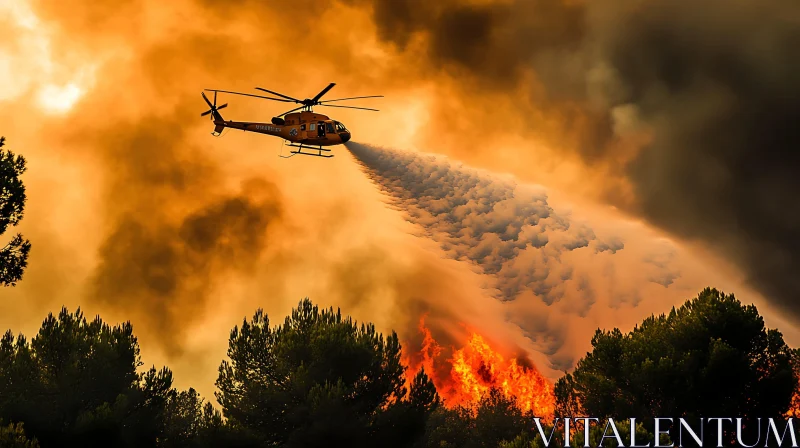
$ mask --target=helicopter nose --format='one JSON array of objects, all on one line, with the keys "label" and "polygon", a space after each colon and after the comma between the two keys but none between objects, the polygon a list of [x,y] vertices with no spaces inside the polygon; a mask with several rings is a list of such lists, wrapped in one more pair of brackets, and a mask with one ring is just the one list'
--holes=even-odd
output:
[{"label": "helicopter nose", "polygon": [[346,133],[341,133],[340,136],[343,143],[344,143],[348,142],[351,138],[351,134],[348,132],[344,132]]}]

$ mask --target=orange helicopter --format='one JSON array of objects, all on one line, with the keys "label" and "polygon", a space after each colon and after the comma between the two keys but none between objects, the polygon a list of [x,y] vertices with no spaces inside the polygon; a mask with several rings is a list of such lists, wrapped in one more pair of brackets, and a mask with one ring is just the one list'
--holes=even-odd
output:
[{"label": "orange helicopter", "polygon": [[[333,154],[322,154],[332,150],[322,147],[343,144],[351,139],[351,132],[340,122],[332,119],[325,115],[313,112],[313,106],[323,106],[378,111],[370,108],[326,104],[332,102],[359,99],[384,97],[379,95],[342,98],[320,101],[321,97],[334,87],[336,83],[331,83],[313,98],[301,100],[283,94],[258,87],[254,88],[278,97],[278,98],[224,90],[204,89],[214,93],[213,102],[208,99],[204,92],[200,93],[210,108],[200,116],[210,115],[215,125],[212,135],[220,136],[225,127],[276,136],[290,143],[286,145],[299,149],[290,151],[290,156],[280,156],[286,158],[299,154],[331,158]],[[276,101],[300,104],[298,107],[272,118],[271,123],[225,121],[218,110],[227,107],[227,103],[220,106],[216,106],[217,92],[240,95]],[[317,153],[303,152],[303,149],[317,151]]]}]

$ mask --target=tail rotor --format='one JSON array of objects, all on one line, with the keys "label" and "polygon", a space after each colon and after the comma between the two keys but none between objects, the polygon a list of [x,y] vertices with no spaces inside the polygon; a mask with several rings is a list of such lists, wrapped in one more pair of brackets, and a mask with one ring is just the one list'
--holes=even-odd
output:
[{"label": "tail rotor", "polygon": [[226,103],[218,107],[216,106],[217,94],[218,93],[214,92],[214,99],[212,103],[202,91],[201,94],[203,98],[210,108],[208,111],[202,113],[201,116],[205,116],[211,114],[210,118],[212,121],[217,120],[222,120],[221,115],[217,112],[229,105]]}]

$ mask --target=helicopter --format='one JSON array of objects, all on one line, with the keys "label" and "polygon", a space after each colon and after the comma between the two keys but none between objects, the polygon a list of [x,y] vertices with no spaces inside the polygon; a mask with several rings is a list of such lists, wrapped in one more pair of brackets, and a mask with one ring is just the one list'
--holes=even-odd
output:
[{"label": "helicopter", "polygon": [[[377,109],[327,104],[332,102],[368,98],[379,98],[383,95],[375,95],[343,98],[321,101],[319,100],[337,84],[331,83],[314,97],[301,100],[293,97],[259,87],[254,88],[273,96],[266,96],[225,90],[205,89],[205,91],[213,92],[213,102],[201,91],[201,95],[210,108],[207,112],[202,112],[201,116],[211,115],[211,119],[215,125],[212,135],[219,137],[225,128],[237,129],[276,136],[288,141],[287,145],[298,149],[290,150],[290,156],[280,156],[286,158],[299,154],[330,158],[333,154],[322,154],[332,150],[323,147],[343,144],[351,139],[351,133],[344,124],[325,115],[313,112],[313,106],[322,106],[377,111]],[[300,104],[300,106],[272,118],[271,123],[226,121],[218,111],[226,107],[227,103],[217,107],[217,93],[223,93],[247,96],[275,101]],[[303,152],[304,149],[317,152]]]}]

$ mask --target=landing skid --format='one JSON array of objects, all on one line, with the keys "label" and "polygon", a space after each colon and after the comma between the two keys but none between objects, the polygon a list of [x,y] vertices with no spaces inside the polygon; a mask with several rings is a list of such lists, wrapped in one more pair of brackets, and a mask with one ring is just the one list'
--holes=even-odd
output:
[{"label": "landing skid", "polygon": [[[295,155],[303,155],[330,158],[334,155],[322,154],[323,151],[328,152],[332,151],[329,149],[325,149],[320,146],[318,148],[304,145],[300,144],[287,144],[286,146],[296,147],[299,150],[291,151],[290,152],[291,155],[287,156],[279,156],[285,158],[289,158]],[[303,152],[302,149],[307,149],[313,151],[317,151],[317,153]]]}]

